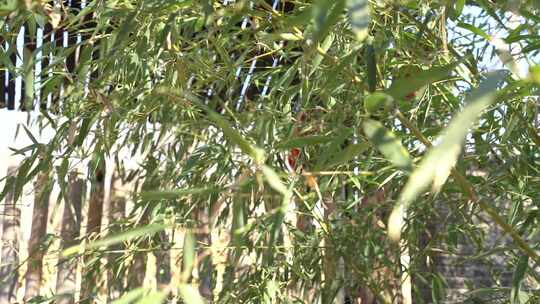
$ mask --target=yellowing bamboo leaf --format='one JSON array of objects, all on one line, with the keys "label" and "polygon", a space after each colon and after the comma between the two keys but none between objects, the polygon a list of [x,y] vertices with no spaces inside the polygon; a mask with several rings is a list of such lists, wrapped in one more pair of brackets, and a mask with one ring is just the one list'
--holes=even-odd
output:
[{"label": "yellowing bamboo leaf", "polygon": [[439,144],[431,149],[424,157],[419,166],[412,174],[401,192],[396,205],[390,216],[388,228],[389,236],[392,240],[398,241],[402,230],[407,209],[416,198],[432,184],[433,188],[432,191],[438,191],[442,186],[453,168],[457,160],[466,135],[479,115],[490,105],[495,101],[497,94],[497,86],[504,78],[504,73],[500,71],[490,74],[474,92],[467,99],[466,105],[463,110],[454,117],[444,132],[444,134]]},{"label": "yellowing bamboo leaf", "polygon": [[412,166],[412,162],[408,152],[403,146],[399,138],[394,133],[387,129],[378,121],[367,119],[362,123],[363,131],[371,143],[380,151],[382,155],[396,166],[402,169],[409,171]]},{"label": "yellowing bamboo leaf", "polygon": [[291,41],[296,41],[303,40],[303,37],[300,35],[293,33],[282,33],[278,35],[280,39]]},{"label": "yellowing bamboo leaf", "polygon": [[187,231],[184,238],[183,251],[183,263],[182,272],[185,279],[188,279],[191,274],[193,268],[195,263],[196,249],[196,243],[195,238],[192,231]]}]

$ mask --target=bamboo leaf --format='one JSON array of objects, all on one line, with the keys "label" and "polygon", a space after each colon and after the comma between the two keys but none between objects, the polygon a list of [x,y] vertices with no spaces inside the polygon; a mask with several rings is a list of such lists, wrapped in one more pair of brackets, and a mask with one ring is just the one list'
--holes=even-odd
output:
[{"label": "bamboo leaf", "polygon": [[465,137],[471,127],[477,118],[489,105],[495,101],[497,94],[497,86],[504,78],[504,73],[500,72],[491,73],[473,93],[469,97],[463,110],[454,117],[444,132],[444,134],[439,144],[431,149],[422,160],[418,168],[414,170],[399,196],[397,205],[392,212],[389,219],[388,232],[391,239],[395,240],[399,240],[407,209],[412,202],[425,190],[432,184],[433,186],[433,191],[438,191],[443,185],[455,164],[458,158]]},{"label": "bamboo leaf", "polygon": [[391,96],[395,99],[401,99],[407,96],[411,92],[416,91],[425,86],[434,82],[439,81],[449,76],[449,75],[457,65],[457,63],[455,63],[442,66],[434,67],[428,70],[424,70],[413,74],[403,78],[399,78],[393,81],[390,87],[384,92]]},{"label": "bamboo leaf", "polygon": [[146,289],[142,287],[139,287],[128,292],[118,299],[112,302],[112,304],[128,304],[133,302],[141,297],[146,291]]},{"label": "bamboo leaf", "polygon": [[456,25],[459,27],[466,29],[483,38],[487,40],[488,42],[491,38],[490,35],[489,35],[481,29],[471,24],[466,23],[462,22],[460,22]]},{"label": "bamboo leaf", "polygon": [[516,268],[513,274],[512,286],[511,293],[511,304],[522,304],[520,297],[522,283],[525,277],[528,268],[529,256],[523,254],[519,259],[517,263]]},{"label": "bamboo leaf", "polygon": [[141,199],[146,200],[154,200],[169,199],[173,199],[193,195],[204,194],[208,194],[220,192],[224,189],[216,187],[204,187],[202,188],[180,189],[171,190],[167,190],[147,191],[140,193]]},{"label": "bamboo leaf", "polygon": [[307,136],[303,137],[299,137],[286,140],[277,144],[276,148],[278,149],[287,150],[293,148],[302,148],[302,147],[314,145],[326,143],[332,140],[332,138],[327,136]]},{"label": "bamboo leaf", "polygon": [[85,245],[81,243],[81,244],[70,247],[66,249],[62,252],[62,257],[67,257],[83,251],[81,250],[89,250],[96,249],[100,247],[104,247],[116,244],[135,238],[143,236],[150,236],[164,229],[168,226],[159,224],[151,224],[146,226],[134,229],[108,237],[91,242]]},{"label": "bamboo leaf", "polygon": [[367,113],[374,113],[379,110],[382,109],[388,110],[387,109],[391,108],[394,102],[393,98],[389,95],[382,92],[376,92],[366,96],[364,100],[364,107]]},{"label": "bamboo leaf", "polygon": [[24,125],[23,126],[23,127],[26,133],[33,143],[34,145],[38,145],[39,144],[35,137],[34,137],[29,129]]},{"label": "bamboo leaf", "polygon": [[316,46],[321,40],[323,40],[330,31],[330,30],[338,20],[345,6],[345,0],[316,0],[313,5],[313,9],[312,9],[314,24],[313,42]]},{"label": "bamboo leaf", "polygon": [[408,152],[403,146],[399,138],[394,133],[387,129],[378,121],[367,119],[362,124],[363,131],[373,145],[380,151],[382,155],[396,166],[407,171],[411,170],[412,166],[412,162]]},{"label": "bamboo leaf", "polygon": [[247,154],[258,164],[263,163],[265,158],[265,154],[263,150],[254,146],[250,143],[237,131],[220,115],[212,111],[209,111],[209,116],[231,141],[239,146],[242,151]]},{"label": "bamboo leaf", "polygon": [[288,198],[291,196],[290,190],[284,185],[280,178],[275,171],[271,168],[265,165],[261,166],[261,170],[265,178],[270,186],[285,197]]},{"label": "bamboo leaf", "polygon": [[368,28],[370,20],[369,7],[369,2],[366,0],[347,0],[347,6],[349,18],[351,25],[352,30],[355,35],[356,39],[361,42],[368,36]]},{"label": "bamboo leaf", "polygon": [[349,145],[344,149],[338,153],[331,159],[327,165],[328,168],[338,165],[346,164],[348,162],[354,159],[355,157],[363,152],[369,148],[369,145],[366,143],[361,143],[359,144],[351,144]]}]

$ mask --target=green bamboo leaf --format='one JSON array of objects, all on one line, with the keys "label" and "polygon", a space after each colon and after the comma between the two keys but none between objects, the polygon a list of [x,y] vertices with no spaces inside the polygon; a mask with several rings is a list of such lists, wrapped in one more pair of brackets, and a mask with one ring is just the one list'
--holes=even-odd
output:
[{"label": "green bamboo leaf", "polygon": [[361,143],[357,144],[351,144],[349,145],[344,149],[338,153],[331,159],[327,165],[328,168],[333,167],[339,165],[345,164],[350,161],[354,159],[355,157],[363,152],[369,148],[369,145],[366,143]]},{"label": "green bamboo leaf", "polygon": [[31,151],[40,147],[42,145],[40,144],[32,144],[28,146],[20,149],[17,149],[10,147],[7,148],[15,153],[14,154],[23,156],[27,155],[25,153],[29,151]]},{"label": "green bamboo leaf", "polygon": [[142,287],[139,287],[128,292],[118,299],[112,302],[112,304],[128,304],[133,302],[141,297],[146,291],[146,289]]},{"label": "green bamboo leaf", "polygon": [[466,23],[462,22],[458,22],[457,26],[468,30],[481,37],[489,41],[491,40],[491,36],[489,35],[481,29],[471,24]]},{"label": "green bamboo leaf", "polygon": [[199,97],[187,91],[183,91],[183,96],[199,107],[206,111],[210,120],[214,122],[214,124],[222,130],[225,136],[235,144],[239,146],[242,151],[243,152],[248,155],[258,164],[262,164],[265,159],[265,152],[261,149],[252,144],[247,140],[236,130],[235,130],[225,118],[211,109],[202,102]]},{"label": "green bamboo leaf", "polygon": [[244,201],[239,199],[238,197],[235,197],[233,201],[233,215],[231,231],[231,237],[233,245],[238,248],[244,244],[244,237],[243,239],[244,232],[243,230],[246,225],[245,218],[246,213]]},{"label": "green bamboo leaf", "polygon": [[171,190],[167,190],[147,191],[140,193],[140,198],[143,200],[154,200],[169,199],[173,199],[193,195],[204,194],[208,194],[220,192],[224,189],[217,187],[204,187],[202,188],[179,189]]},{"label": "green bamboo leaf", "polygon": [[179,286],[178,287],[180,295],[185,303],[188,304],[205,304],[205,302],[200,294],[197,289],[196,289],[192,286],[187,284],[183,284]]},{"label": "green bamboo leaf", "polygon": [[342,13],[345,6],[345,0],[316,0],[313,5],[312,11],[313,15],[314,25],[313,42],[316,46],[320,41],[326,37],[332,27],[338,20]]},{"label": "green bamboo leaf", "polygon": [[26,133],[33,143],[34,145],[38,145],[38,141],[36,139],[32,134],[30,130],[24,125],[23,126],[23,127]]},{"label": "green bamboo leaf", "polygon": [[399,78],[393,81],[390,87],[384,92],[391,96],[395,99],[402,99],[410,93],[418,90],[425,86],[437,81],[439,81],[449,76],[449,75],[457,65],[459,63],[455,63],[442,66],[434,67],[428,70],[424,70],[409,76],[403,78]]},{"label": "green bamboo leaf", "polygon": [[283,183],[280,178],[275,171],[271,168],[265,165],[261,166],[261,170],[265,178],[270,186],[285,197],[288,198],[292,195],[290,191]]},{"label": "green bamboo leaf", "polygon": [[525,277],[527,269],[529,268],[529,256],[523,254],[519,259],[517,263],[516,268],[513,274],[512,286],[511,293],[511,304],[520,304],[522,303],[520,298],[521,290],[522,283]]},{"label": "green bamboo leaf", "polygon": [[[320,50],[326,55],[328,51],[332,45],[336,36],[331,33],[324,39],[320,47]],[[312,75],[319,67],[324,57],[322,53],[317,53],[314,57],[312,62],[311,67],[310,75]]]},{"label": "green bamboo leaf", "polygon": [[303,137],[299,137],[286,140],[277,144],[276,149],[280,149],[287,150],[293,148],[302,148],[302,147],[314,145],[326,143],[332,140],[332,138],[327,136],[307,136]]},{"label": "green bamboo leaf", "polygon": [[263,150],[253,145],[248,141],[237,131],[229,124],[229,122],[220,115],[212,111],[208,111],[209,116],[215,123],[233,143],[237,144],[243,152],[247,154],[258,164],[263,163],[265,158],[265,154]]},{"label": "green bamboo leaf", "polygon": [[396,166],[407,171],[411,170],[412,166],[412,162],[408,152],[403,146],[399,138],[394,133],[387,129],[378,121],[367,119],[362,124],[362,126],[364,133],[372,144],[380,151],[382,155]]},{"label": "green bamboo leaf", "polygon": [[123,242],[137,237],[146,236],[150,236],[164,229],[168,226],[160,224],[151,224],[146,226],[134,229],[121,233],[91,242],[85,245],[83,243],[68,248],[63,251],[62,254],[63,257],[67,257],[78,253],[83,251],[84,249],[89,250],[96,249],[100,247],[105,247]]},{"label": "green bamboo leaf", "polygon": [[364,107],[367,113],[374,113],[381,109],[387,110],[391,108],[394,102],[393,98],[389,95],[382,92],[376,92],[366,96],[364,99]]},{"label": "green bamboo leaf", "polygon": [[368,28],[370,20],[369,5],[368,0],[347,0],[347,6],[349,18],[351,25],[352,30],[355,35],[357,40],[361,42],[368,36]]},{"label": "green bamboo leaf", "polygon": [[455,14],[456,16],[460,16],[462,12],[465,5],[466,0],[457,0],[455,4],[454,10],[455,8]]},{"label": "green bamboo leaf", "polygon": [[446,180],[457,160],[461,150],[464,138],[480,114],[490,105],[495,101],[497,94],[497,85],[505,78],[504,73],[500,71],[494,73],[490,73],[488,76],[466,101],[466,105],[463,110],[454,117],[444,132],[444,134],[439,144],[431,149],[423,158],[418,168],[414,170],[400,194],[397,204],[389,217],[388,232],[391,239],[395,240],[399,240],[407,209],[410,205],[422,192],[428,188],[430,184],[433,185],[433,191],[438,191],[442,186]]}]

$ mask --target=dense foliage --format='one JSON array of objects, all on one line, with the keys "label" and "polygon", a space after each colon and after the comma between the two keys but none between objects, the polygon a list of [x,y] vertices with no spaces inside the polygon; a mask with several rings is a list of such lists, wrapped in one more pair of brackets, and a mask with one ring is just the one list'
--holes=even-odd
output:
[{"label": "dense foliage", "polygon": [[[104,257],[112,243],[123,242],[126,248],[114,266],[125,270],[135,254],[170,250],[184,271],[151,295],[155,299],[179,289],[186,302],[199,303],[194,283],[204,298],[221,303],[253,302],[328,303],[346,298],[375,297],[380,303],[394,303],[406,298],[402,286],[411,280],[414,303],[422,303],[426,287],[433,302],[444,297],[444,279],[429,267],[432,254],[456,251],[458,239],[472,239],[478,245],[473,258],[479,260],[501,253],[509,270],[514,272],[512,286],[492,286],[491,293],[502,290],[501,300],[522,303],[538,301],[538,239],[540,190],[539,109],[537,90],[540,80],[540,69],[536,65],[540,11],[537,1],[420,1],[360,0],[269,1],[176,1],[154,0],[109,1],[95,0],[79,11],[41,1],[29,2],[8,1],[1,6],[3,40],[13,43],[20,27],[27,24],[27,35],[36,35],[47,23],[81,38],[76,47],[64,48],[48,35],[32,49],[27,48],[19,71],[27,81],[26,97],[30,102],[63,92],[59,102],[46,109],[38,122],[56,130],[52,141],[33,145],[19,152],[28,154],[14,183],[18,189],[44,171],[66,191],[68,173],[83,161],[91,175],[104,159],[115,159],[117,173],[131,186],[132,209],[120,226],[124,234],[108,237],[106,228],[98,241],[67,252],[74,256]],[[499,227],[507,236],[488,249],[484,224]],[[175,232],[184,235],[182,244],[156,237],[163,228],[169,236]],[[35,62],[41,62],[46,53],[52,58],[32,83]],[[76,54],[77,65],[71,69],[65,65]],[[137,166],[126,160],[127,154],[137,160]],[[10,48],[1,59],[8,63]]]}]

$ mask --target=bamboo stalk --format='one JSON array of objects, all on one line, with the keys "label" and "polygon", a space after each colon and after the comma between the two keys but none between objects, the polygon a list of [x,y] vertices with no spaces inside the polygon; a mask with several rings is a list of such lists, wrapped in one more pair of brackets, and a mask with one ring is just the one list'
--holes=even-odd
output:
[{"label": "bamboo stalk", "polygon": [[31,236],[29,242],[29,253],[28,268],[25,279],[25,290],[24,301],[26,302],[39,295],[42,282],[43,268],[43,259],[45,252],[42,243],[46,234],[49,204],[51,188],[47,184],[49,177],[47,173],[39,174],[35,184],[35,194],[32,218]]},{"label": "bamboo stalk", "polygon": [[[20,225],[20,210],[14,199],[14,188],[6,194],[3,216],[3,227],[1,253],[0,276],[0,303],[12,303],[16,302],[16,294],[18,286],[18,270],[19,259],[18,255],[19,247]],[[18,168],[14,166],[10,166],[6,175],[10,178],[15,178]]]}]

